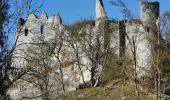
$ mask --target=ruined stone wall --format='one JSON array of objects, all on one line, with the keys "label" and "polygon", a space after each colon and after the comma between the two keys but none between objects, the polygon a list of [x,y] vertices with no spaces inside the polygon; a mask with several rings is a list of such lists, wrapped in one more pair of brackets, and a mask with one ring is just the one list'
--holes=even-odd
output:
[{"label": "ruined stone wall", "polygon": [[[46,15],[43,11],[39,19],[34,14],[30,14],[27,19],[23,26],[17,26],[21,28],[16,34],[16,38],[17,42],[16,47],[14,54],[15,58],[13,60],[12,66],[16,68],[17,67],[19,72],[21,68],[22,69],[26,69],[30,67],[38,67],[34,69],[38,71],[42,70],[38,65],[34,65],[34,62],[29,62],[30,58],[34,59],[40,57],[41,57],[41,51],[45,49],[46,49],[46,47],[42,47],[42,48],[38,45],[35,44],[39,43],[43,43],[41,42],[47,43],[50,45],[54,43],[56,46],[54,50],[53,50],[56,55],[57,55],[61,38],[62,35],[64,39],[63,42],[63,46],[61,50],[60,56],[61,62],[62,60],[63,81],[65,85],[65,90],[66,92],[76,90],[76,88],[80,86],[79,85],[83,83],[81,73],[76,61],[74,49],[71,46],[67,40],[71,34],[69,34],[69,31],[65,30],[65,26],[62,25],[61,19],[59,15],[55,15],[49,19]],[[19,80],[14,85],[9,91],[10,97],[11,95],[12,100],[17,100],[23,97],[34,97],[40,95],[41,93],[40,89],[36,87],[32,83],[28,83],[34,80],[36,81],[36,79],[35,78],[31,76],[26,74],[23,78],[27,78],[29,82],[23,81],[25,80]],[[49,89],[49,91],[53,91],[49,94],[51,99],[56,97],[57,93],[58,94],[64,93],[63,92],[61,84],[61,79],[59,67],[58,67],[60,63],[56,57],[52,55],[51,58],[48,58],[49,63],[53,62],[52,63],[52,65],[50,64],[48,66],[52,67],[53,65],[52,70],[49,75],[49,85],[51,85]],[[86,82],[90,80],[90,72],[87,68],[88,64],[90,67],[90,63],[88,59],[84,53],[82,52],[81,47],[77,44],[78,48],[80,49],[78,53],[79,53],[81,65],[81,69],[83,72],[84,77],[85,81]],[[86,25],[81,29],[87,31],[87,35],[88,33],[88,27],[86,30]],[[24,33],[27,28],[27,34]],[[95,30],[93,26],[91,30]],[[46,52],[50,52],[51,48],[50,50]],[[43,28],[42,30],[42,26],[43,24]],[[81,30],[80,33],[78,34],[81,34]],[[34,99],[37,100],[37,98]],[[34,54],[36,53],[37,55]],[[87,66],[82,66],[85,65]]]},{"label": "ruined stone wall", "polygon": [[[133,20],[135,21],[127,21],[125,22],[126,28],[125,26],[126,32],[126,39],[125,37],[126,41],[125,40],[126,44],[126,56],[129,56],[132,60],[134,64],[134,60],[133,56],[136,56],[137,70],[138,75],[139,77],[144,75],[147,74],[150,69],[151,65],[150,61],[152,53],[151,55],[152,48],[151,50],[151,45],[148,39],[147,40],[148,34],[144,29],[140,22],[140,20],[135,20],[137,21]],[[135,49],[135,53],[134,51]]]},{"label": "ruined stone wall", "polygon": [[[102,0],[96,0],[96,18],[95,25],[89,28],[90,24],[84,24],[82,28],[76,27],[78,29],[71,29],[76,32],[78,37],[80,33],[87,36],[82,38],[83,39],[89,38],[88,35],[92,38],[91,42],[94,47],[98,44],[100,44],[99,50],[96,52],[105,52],[106,49],[112,49],[112,51],[120,57],[127,56],[133,59],[133,55],[132,51],[133,47],[133,43],[135,43],[137,64],[137,69],[139,76],[146,74],[150,67],[150,59],[153,47],[150,40],[151,39],[147,37],[157,36],[158,35],[157,31],[156,20],[159,16],[159,3],[156,2],[152,3],[141,3],[140,14],[140,19],[136,20],[127,20],[117,21],[113,20],[111,21],[107,19],[106,13],[103,6]],[[62,25],[62,20],[58,13],[52,17],[48,18],[45,12],[44,11],[38,19],[34,14],[30,14],[27,19],[24,25],[18,25],[18,31],[16,34],[17,46],[16,50],[13,55],[18,58],[13,59],[13,66],[18,68],[27,67],[27,61],[22,58],[29,56],[36,56],[31,53],[32,52],[28,53],[29,48],[34,51],[39,52],[36,48],[38,47],[31,44],[34,43],[39,43],[43,41],[48,42],[49,44],[58,42],[61,40],[60,36],[64,36],[64,39],[68,39],[70,35],[68,29],[67,31],[68,26]],[[76,60],[74,50],[71,46],[68,41],[63,41],[63,47],[61,50],[61,56],[63,64],[64,65],[62,69],[63,71],[64,83],[68,85],[66,85],[66,91],[71,91],[75,90],[79,85],[83,83],[83,78],[82,80],[81,72],[77,64],[74,60]],[[12,97],[15,100],[23,96],[32,96],[31,92],[38,95],[40,91],[30,84],[20,81],[21,85],[14,87],[9,91]],[[84,52],[81,46],[84,46],[78,41],[76,41],[76,44],[79,49],[78,53],[80,57],[81,66],[85,80],[86,82],[90,80],[90,71],[86,68],[91,65],[88,55]],[[59,73],[59,68],[55,67],[49,75],[50,79],[50,84],[54,84],[52,90],[54,89],[54,95],[58,93],[62,93],[62,88],[56,87],[62,85],[53,77],[59,77],[54,73]],[[50,61],[54,61],[53,65],[59,66],[58,60],[53,55],[50,59]],[[27,92],[23,92],[25,88],[29,88]],[[54,51],[57,55],[57,45]],[[101,64],[99,70],[101,70],[102,68]],[[27,30],[28,34],[25,34]],[[15,94],[16,90],[18,94]],[[28,85],[25,87],[23,86]]]},{"label": "ruined stone wall", "polygon": [[156,21],[159,17],[159,2],[140,2],[140,19],[144,25],[152,25],[152,27],[155,23],[156,25]]}]

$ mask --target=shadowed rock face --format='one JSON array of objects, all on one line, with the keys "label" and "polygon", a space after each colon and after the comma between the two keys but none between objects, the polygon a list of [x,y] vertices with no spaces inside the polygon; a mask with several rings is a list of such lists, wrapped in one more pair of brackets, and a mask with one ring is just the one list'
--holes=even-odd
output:
[{"label": "shadowed rock face", "polygon": [[105,18],[106,18],[106,14],[103,4],[102,0],[96,0],[96,19]]}]

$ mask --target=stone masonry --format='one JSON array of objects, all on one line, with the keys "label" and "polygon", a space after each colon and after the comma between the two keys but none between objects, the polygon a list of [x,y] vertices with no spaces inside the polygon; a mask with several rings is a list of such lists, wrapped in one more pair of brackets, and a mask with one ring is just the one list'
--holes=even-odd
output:
[{"label": "stone masonry", "polygon": [[[92,29],[93,36],[94,40],[93,44],[101,43],[101,51],[105,51],[106,48],[111,48],[116,55],[120,57],[128,56],[133,59],[133,51],[132,47],[135,47],[136,63],[137,67],[137,71],[139,78],[143,75],[147,74],[151,67],[150,58],[154,52],[154,46],[151,44],[155,41],[157,41],[157,36],[160,34],[156,32],[159,28],[156,23],[159,18],[159,2],[140,2],[140,19],[127,20],[125,19],[119,21],[115,20],[108,20],[106,12],[102,0],[96,0],[96,19]],[[27,56],[34,56],[33,54],[27,53],[30,47],[35,47],[31,44],[36,43],[42,41],[46,41],[50,43],[54,43],[56,39],[57,40],[61,40],[60,36],[66,37],[69,31],[66,30],[66,26],[62,24],[62,20],[59,14],[56,14],[52,17],[48,17],[46,13],[42,12],[39,18],[31,12],[25,21],[22,17],[19,21],[16,35],[17,47],[14,53],[15,58],[12,65],[18,69],[27,67],[27,60],[22,58],[24,58]],[[66,65],[62,68],[64,76],[64,80],[68,83],[66,91],[71,91],[75,90],[79,85],[83,83],[83,80],[81,76],[81,72],[75,62],[70,62],[72,64]],[[13,100],[17,100],[22,97],[27,97],[36,96],[40,94],[40,91],[31,84],[27,82],[23,82],[23,80],[19,80],[18,82],[23,83],[19,86],[17,85],[10,90],[9,93],[13,99]],[[64,59],[63,62],[69,59],[75,59],[72,55],[74,50],[69,48],[68,43],[63,43],[64,46],[62,50],[67,52],[68,59]],[[81,63],[88,66],[90,63],[88,56],[87,58],[82,52],[81,48],[79,54],[81,55],[80,59]],[[83,71],[84,81],[90,81],[90,74],[89,70],[87,70],[86,66],[81,66]],[[62,90],[53,86],[54,92],[50,94],[52,100],[55,99],[52,97],[55,97],[54,93],[57,93]],[[51,58],[52,65],[59,65],[58,61],[53,55]],[[59,68],[55,68],[52,73],[51,71],[51,76],[55,76],[55,72],[59,72]],[[89,24],[87,23],[81,30],[85,29],[88,33],[88,28]],[[107,28],[112,29],[108,32],[105,26],[105,22],[107,22]],[[51,84],[58,81],[51,78]],[[57,53],[55,49],[53,50]],[[99,67],[102,69],[102,66]],[[26,84],[30,84],[26,86]],[[105,33],[103,34],[100,33]],[[34,99],[37,100],[39,99]]]}]

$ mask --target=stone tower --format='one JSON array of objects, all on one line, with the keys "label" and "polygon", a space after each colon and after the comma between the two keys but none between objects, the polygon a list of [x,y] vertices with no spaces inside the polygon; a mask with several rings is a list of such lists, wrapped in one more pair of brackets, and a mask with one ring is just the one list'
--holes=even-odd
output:
[{"label": "stone tower", "polygon": [[155,1],[157,2],[141,2],[140,5],[140,19],[143,25],[143,27],[146,33],[150,33],[145,35],[150,43],[152,50],[151,50],[153,54],[155,51],[155,46],[156,44],[154,43],[158,43],[159,37],[160,39],[159,26],[159,2]]},{"label": "stone tower", "polygon": [[96,0],[96,23],[95,24],[97,27],[102,20],[106,20],[107,18],[107,17],[104,7],[102,0]]},{"label": "stone tower", "polygon": [[159,3],[157,2],[140,2],[140,17],[141,21],[145,24],[150,24],[151,26],[153,22],[150,21],[154,21],[159,18]]},{"label": "stone tower", "polygon": [[102,18],[106,18],[106,14],[102,0],[96,0],[96,19]]}]

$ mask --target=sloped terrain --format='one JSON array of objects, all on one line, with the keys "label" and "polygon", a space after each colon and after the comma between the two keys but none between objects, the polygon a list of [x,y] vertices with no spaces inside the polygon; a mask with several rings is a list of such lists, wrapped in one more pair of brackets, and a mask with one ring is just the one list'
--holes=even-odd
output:
[{"label": "sloped terrain", "polygon": [[[135,84],[132,82],[125,80],[115,80],[111,81],[104,86],[97,87],[93,88],[79,89],[79,90],[68,93],[67,93],[64,95],[57,97],[56,100],[136,100]],[[145,92],[141,90],[138,91],[140,100],[153,100],[157,99],[155,98],[156,96],[150,93]]]}]

